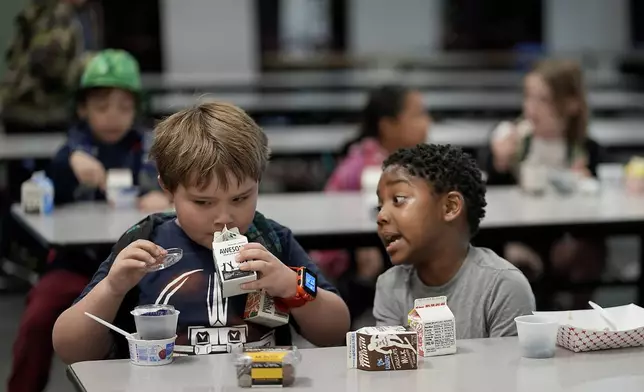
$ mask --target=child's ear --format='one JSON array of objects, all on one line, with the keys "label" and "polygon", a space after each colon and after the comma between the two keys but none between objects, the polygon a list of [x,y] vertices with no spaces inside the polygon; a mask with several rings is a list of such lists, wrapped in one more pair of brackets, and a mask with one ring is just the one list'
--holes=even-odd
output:
[{"label": "child's ear", "polygon": [[444,199],[443,212],[444,218],[446,222],[451,222],[457,219],[461,214],[464,208],[464,200],[462,195],[459,192],[453,191],[447,194]]},{"label": "child's ear", "polygon": [[170,201],[171,203],[174,202],[172,192],[166,187],[161,178],[159,174],[157,177],[157,179],[159,184],[163,192]]}]

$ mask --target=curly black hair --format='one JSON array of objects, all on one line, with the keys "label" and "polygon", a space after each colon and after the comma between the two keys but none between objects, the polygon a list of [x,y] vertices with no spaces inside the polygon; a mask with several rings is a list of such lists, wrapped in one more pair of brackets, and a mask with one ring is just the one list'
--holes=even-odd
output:
[{"label": "curly black hair", "polygon": [[415,147],[400,149],[389,156],[383,163],[383,169],[392,166],[399,166],[405,169],[410,175],[427,180],[438,194],[442,194],[453,191],[461,193],[465,201],[468,223],[471,237],[475,235],[478,231],[480,223],[485,215],[486,202],[485,197],[486,188],[480,171],[475,160],[468,154],[457,148],[450,145],[420,144]]}]

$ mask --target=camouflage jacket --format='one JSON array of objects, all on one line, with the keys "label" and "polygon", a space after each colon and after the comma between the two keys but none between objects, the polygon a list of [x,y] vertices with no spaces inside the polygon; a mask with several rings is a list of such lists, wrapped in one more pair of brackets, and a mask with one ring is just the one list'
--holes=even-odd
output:
[{"label": "camouflage jacket", "polygon": [[2,102],[2,116],[7,120],[35,126],[45,126],[49,124],[61,124],[66,122],[70,115],[70,97],[80,77],[83,65],[90,56],[84,52],[83,30],[76,17],[76,10],[73,5],[59,0],[33,0],[15,19],[15,34],[6,54],[7,70],[0,87],[0,98]]}]

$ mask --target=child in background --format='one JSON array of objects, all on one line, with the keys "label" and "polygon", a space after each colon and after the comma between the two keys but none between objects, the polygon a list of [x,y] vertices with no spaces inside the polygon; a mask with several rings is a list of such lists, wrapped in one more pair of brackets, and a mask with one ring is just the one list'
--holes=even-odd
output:
[{"label": "child in background", "polygon": [[[175,352],[182,355],[226,353],[240,346],[266,346],[291,344],[289,324],[274,329],[243,321],[246,294],[222,299],[220,281],[213,262],[212,244],[214,232],[236,227],[250,240],[237,257],[242,269],[260,272],[259,280],[241,285],[244,290],[264,290],[273,297],[283,299],[290,308],[292,325],[308,340],[318,346],[342,344],[350,325],[347,307],[331,285],[325,281],[289,229],[256,212],[259,182],[268,162],[269,154],[266,135],[246,113],[231,104],[207,103],[175,113],[157,125],[151,155],[158,167],[161,186],[174,201],[176,215],[153,215],[126,232],[75,304],[60,316],[54,328],[53,337],[57,354],[67,363],[108,358],[128,358],[128,344],[124,338],[85,316],[83,312],[89,312],[128,331],[136,330],[130,310],[141,304],[170,304],[180,311]],[[297,274],[292,268],[306,268],[317,274],[317,296],[312,300],[297,296]],[[148,274],[147,268],[165,255],[165,248],[183,248],[183,259],[171,267]]]},{"label": "child in background", "polygon": [[[143,131],[135,126],[138,97],[141,88],[138,64],[131,55],[122,51],[104,50],[90,60],[82,76],[77,106],[78,114],[82,120],[69,131],[68,141],[55,156],[48,171],[55,188],[55,200],[57,204],[69,203],[85,200],[104,200],[106,170],[113,168],[127,168],[132,170],[134,183],[141,187],[140,208],[153,211],[170,208],[170,201],[158,187],[156,170],[152,164],[147,162],[146,141]],[[8,385],[8,391],[43,391],[47,383],[53,350],[51,332],[57,317],[73,303],[94,274],[99,263],[95,258],[93,250],[88,249],[74,256],[68,252],[55,258],[45,273],[29,294],[17,338],[14,344],[12,370]]]},{"label": "child in background", "polygon": [[[571,170],[582,176],[596,176],[596,169],[601,160],[600,146],[587,136],[589,115],[581,68],[573,61],[547,60],[538,64],[525,78],[523,110],[523,117],[515,122],[503,122],[493,132],[490,158],[487,163],[488,185],[519,183],[520,168],[523,163],[540,166],[553,170]],[[555,273],[577,282],[598,279],[602,271],[604,250],[601,241],[592,241],[577,239],[568,236],[551,247],[551,261]],[[536,278],[543,269],[542,258],[527,244],[511,243],[506,246],[506,258],[521,268],[529,277]],[[588,294],[581,296],[574,306],[586,306]]]},{"label": "child in background", "polygon": [[446,145],[425,145],[396,151],[383,164],[384,170],[378,185],[379,212],[377,220],[378,233],[394,266],[378,278],[373,311],[377,325],[406,325],[408,312],[413,308],[415,299],[440,296],[445,296],[455,317],[457,339],[496,337],[516,335],[514,317],[530,314],[535,308],[535,301],[528,281],[518,269],[488,249],[471,246],[469,241],[477,233],[481,219],[485,216],[485,184],[475,161],[459,149]]},{"label": "child in background", "polygon": [[[380,167],[385,158],[392,152],[400,148],[409,147],[426,142],[430,123],[430,118],[423,102],[422,95],[417,91],[394,85],[386,85],[373,90],[364,109],[358,137],[346,144],[342,151],[344,158],[332,174],[325,188],[326,192],[361,191],[361,177],[364,169],[368,167]],[[356,258],[358,269],[358,277],[368,281],[375,279],[383,269],[382,253],[376,248],[363,248],[356,251]],[[348,268],[350,257],[348,251],[316,251],[311,253],[312,257],[329,276],[338,277]]]}]

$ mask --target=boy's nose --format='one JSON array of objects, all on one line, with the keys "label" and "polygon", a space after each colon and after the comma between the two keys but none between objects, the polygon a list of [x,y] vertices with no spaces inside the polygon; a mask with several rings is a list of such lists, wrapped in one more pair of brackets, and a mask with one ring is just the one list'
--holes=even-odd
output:
[{"label": "boy's nose", "polygon": [[227,213],[220,213],[216,218],[213,223],[213,228],[217,231],[221,231],[224,227],[225,225],[228,229],[232,228],[233,223],[234,225],[234,220],[233,220],[231,215]]},{"label": "boy's nose", "polygon": [[381,208],[377,215],[377,224],[380,225],[388,224],[390,221],[390,219],[385,209],[386,208]]}]

